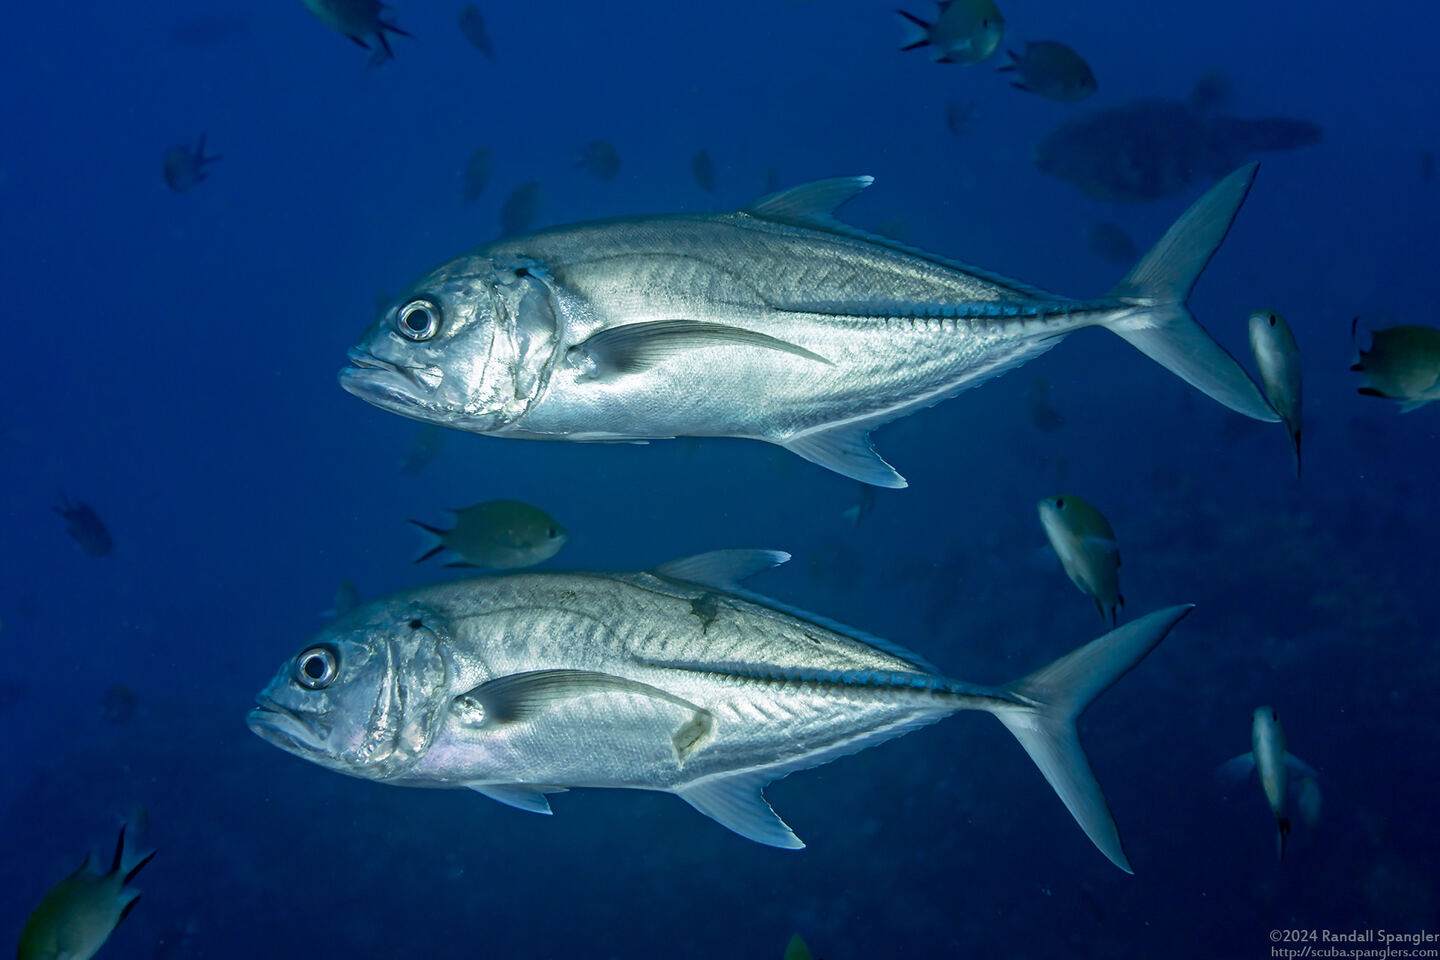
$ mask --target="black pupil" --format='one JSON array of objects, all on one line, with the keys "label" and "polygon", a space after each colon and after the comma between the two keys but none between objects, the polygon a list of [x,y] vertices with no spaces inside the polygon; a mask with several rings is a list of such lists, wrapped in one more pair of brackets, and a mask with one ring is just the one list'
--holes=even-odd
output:
[{"label": "black pupil", "polygon": [[327,669],[326,663],[323,657],[319,655],[310,655],[305,661],[302,667],[303,672],[307,678],[313,681],[317,681],[324,677]]},{"label": "black pupil", "polygon": [[431,322],[431,316],[428,308],[418,307],[411,310],[405,317],[404,322],[409,329],[415,332],[423,332],[428,328]]},{"label": "black pupil", "polygon": [[1064,509],[1064,499],[1062,498],[1056,500],[1056,509]]}]

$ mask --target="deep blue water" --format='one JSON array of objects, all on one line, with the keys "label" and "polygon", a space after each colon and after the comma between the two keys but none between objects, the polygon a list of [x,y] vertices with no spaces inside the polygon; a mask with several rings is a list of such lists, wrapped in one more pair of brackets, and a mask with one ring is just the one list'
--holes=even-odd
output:
[{"label": "deep blue water", "polygon": [[[1440,836],[1432,808],[1440,750],[1435,632],[1437,408],[1400,416],[1392,403],[1356,395],[1349,321],[1432,323],[1439,183],[1421,179],[1421,152],[1440,148],[1434,9],[1423,3],[1371,9],[1301,3],[1012,0],[1005,46],[1057,38],[1085,53],[1101,83],[1094,99],[1073,107],[1012,90],[991,68],[935,65],[922,53],[901,54],[889,5],[850,1],[485,6],[496,63],[467,45],[455,25],[460,3],[396,3],[396,59],[380,68],[295,3],[16,5],[0,38],[0,263],[8,359],[0,386],[0,604],[5,772],[0,782],[0,938],[16,936],[35,901],[140,803],[159,854],[136,881],[146,895],[102,957],[308,956],[777,957],[797,930],[828,960],[884,956],[1268,957],[1272,928],[1418,930],[1440,926]],[[494,234],[502,197],[521,180],[542,182],[541,225],[620,214],[743,207],[774,166],[782,184],[865,172],[878,181],[845,215],[868,228],[902,217],[910,242],[1075,296],[1099,296],[1125,271],[1086,248],[1085,229],[1111,219],[1146,247],[1203,187],[1134,207],[1102,203],[1033,168],[1029,151],[1066,116],[1144,96],[1183,98],[1213,68],[1231,76],[1237,114],[1302,116],[1326,128],[1321,145],[1267,156],[1249,200],[1191,301],[1202,323],[1246,362],[1245,316],[1262,305],[1287,315],[1306,359],[1306,477],[1295,483],[1282,430],[1230,415],[1103,331],[1084,331],[1020,370],[877,432],[878,449],[910,479],[856,529],[840,518],[857,486],[767,445],[734,441],[587,446],[449,436],[437,461],[413,476],[398,468],[419,427],[344,394],[334,376],[385,291]],[[1105,509],[1121,541],[1127,616],[1183,601],[1200,605],[1163,645],[1086,713],[1080,729],[1137,873],[1126,877],[1094,850],[999,723],[968,714],[771,786],[771,802],[810,846],[797,854],[747,843],[667,795],[576,790],[536,818],[464,792],[404,790],[336,776],[262,743],[243,723],[255,693],[323,621],[337,582],[353,577],[366,597],[426,582],[441,570],[415,566],[412,518],[500,496],[542,504],[571,530],[564,567],[632,569],[720,546],[781,547],[796,560],[756,581],[757,589],[908,645],[964,679],[996,683],[1024,674],[1101,632],[1099,618],[1046,552],[1034,502],[1070,491]],[[1248,747],[1250,711],[1264,702],[1281,712],[1292,749],[1319,770],[1325,814],[1277,864],[1270,815],[1256,783],[1222,790],[1211,769]],[[163,151],[204,134],[220,161],[192,193],[173,195],[160,177]],[[116,539],[113,557],[85,556],[52,510],[63,492],[94,506]],[[573,167],[575,149],[599,137],[620,151],[621,176],[607,184]],[[471,207],[460,203],[460,169],[479,146],[493,151],[491,183]],[[1048,381],[1063,427],[1037,430],[1027,402],[1037,376]],[[117,682],[134,689],[140,709],[123,724],[102,719],[103,692]],[[949,99],[976,102],[974,128],[956,138],[942,120]],[[716,160],[718,196],[695,185],[689,159],[702,146]]]}]

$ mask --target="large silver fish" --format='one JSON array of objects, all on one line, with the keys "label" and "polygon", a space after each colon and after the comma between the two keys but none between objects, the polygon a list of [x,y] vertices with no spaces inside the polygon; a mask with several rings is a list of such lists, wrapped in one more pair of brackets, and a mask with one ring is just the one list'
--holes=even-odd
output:
[{"label": "large silver fish", "polygon": [[520,809],[549,814],[547,794],[575,787],[648,789],[673,793],[730,829],[758,842],[788,849],[804,846],[762,796],[768,782],[871,746],[965,709],[990,711],[1019,739],[1094,844],[1121,869],[1130,870],[1113,819],[1076,736],[1075,719],[1095,697],[1142,659],[1190,609],[1176,606],[1135,620],[1016,682],[991,688],[946,678],[923,659],[892,644],[757,596],[738,586],[741,578],[789,559],[784,552],[729,550],[688,558],[642,573],[527,573],[438,584],[373,601],[321,632],[282,667],[260,696],[248,724],[256,734],[283,749],[337,772],[398,785],[468,788]]},{"label": "large silver fish", "polygon": [[728,436],[765,440],[848,477],[880,486],[903,487],[907,482],[870,447],[871,429],[957,394],[1046,351],[1069,331],[1103,325],[1223,404],[1261,421],[1279,419],[1246,373],[1197,323],[1184,304],[1190,289],[1223,239],[1254,178],[1254,164],[1233,172],[1194,204],[1121,282],[1099,300],[1072,300],[849,228],[833,212],[872,181],[867,177],[826,180],[784,191],[737,212],[625,218],[556,228],[494,242],[445,264],[423,277],[380,316],[348,355],[354,366],[340,373],[342,387],[377,406],[412,418],[489,435],[572,441],[631,441],[682,436]]}]

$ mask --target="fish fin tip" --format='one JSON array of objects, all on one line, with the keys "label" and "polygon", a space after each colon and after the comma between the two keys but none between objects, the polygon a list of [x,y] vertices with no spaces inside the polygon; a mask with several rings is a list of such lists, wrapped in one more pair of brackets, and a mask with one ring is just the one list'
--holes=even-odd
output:
[{"label": "fish fin tip", "polygon": [[1112,631],[1031,674],[1002,688],[1005,693],[1033,705],[1027,706],[999,706],[992,711],[1022,745],[1093,844],[1120,869],[1131,872],[1111,811],[1077,736],[1076,720],[1091,702],[1143,659],[1193,607],[1187,605],[1158,610]]},{"label": "fish fin tip", "polygon": [[659,576],[724,590],[735,590],[745,579],[789,561],[792,555],[784,551],[753,549],[726,549],[703,553],[666,562],[654,568],[651,572]]},{"label": "fish fin tip", "polygon": [[525,784],[480,784],[466,783],[467,788],[498,802],[519,810],[544,815],[554,815],[546,794],[551,793],[567,792],[568,788],[561,786]]},{"label": "fish fin tip", "polygon": [[743,211],[758,218],[828,230],[850,230],[834,215],[838,209],[874,183],[874,176],[862,175],[857,176],[829,178],[799,185],[765,196]]},{"label": "fish fin tip", "polygon": [[1227,407],[1258,421],[1273,422],[1281,419],[1241,365],[1198,322],[1184,303],[1195,283],[1223,241],[1253,183],[1259,164],[1251,163],[1232,172],[1192,204],[1120,283],[1111,289],[1110,296],[1132,302],[1136,308],[1103,325],[1180,378]]},{"label": "fish fin tip", "polygon": [[805,845],[775,812],[762,793],[768,780],[763,772],[758,774],[744,774],[715,778],[678,788],[674,792],[698,811],[730,830],[755,842],[783,849],[803,849]]},{"label": "fish fin tip", "polygon": [[820,466],[865,484],[886,488],[899,489],[908,487],[908,481],[874,450],[867,430],[850,427],[841,427],[820,431],[779,443],[784,448]]}]

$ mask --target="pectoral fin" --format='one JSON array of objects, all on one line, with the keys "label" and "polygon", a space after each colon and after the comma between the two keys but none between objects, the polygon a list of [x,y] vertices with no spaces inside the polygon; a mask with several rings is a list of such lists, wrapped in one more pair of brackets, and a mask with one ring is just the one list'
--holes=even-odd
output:
[{"label": "pectoral fin", "polygon": [[768,779],[764,773],[734,775],[704,780],[678,789],[676,793],[694,808],[729,829],[755,842],[784,849],[802,849],[805,845],[773,810],[762,794]]},{"label": "pectoral fin", "polygon": [[[468,725],[482,727],[531,719],[553,704],[578,697],[603,693],[617,693],[643,696],[680,707],[690,712],[691,716],[671,735],[677,761],[682,765],[708,738],[714,727],[714,717],[711,712],[687,700],[645,683],[598,672],[567,670],[543,670],[505,676],[487,682],[456,698],[456,709],[464,712],[463,721]],[[487,784],[481,792],[489,793],[492,788]],[[524,809],[532,809],[519,803],[511,803]],[[512,800],[496,798],[508,803]]]},{"label": "pectoral fin", "polygon": [[598,332],[567,351],[567,363],[580,369],[583,379],[602,379],[640,372],[686,351],[727,344],[737,344],[788,353],[829,366],[833,365],[830,361],[798,345],[758,332],[724,324],[676,319],[631,323]]},{"label": "pectoral fin", "polygon": [[653,573],[672,579],[685,581],[722,590],[732,591],[739,588],[742,581],[751,576],[784,563],[790,559],[790,554],[772,550],[725,549],[687,557],[667,562],[654,568]]},{"label": "pectoral fin", "polygon": [[547,815],[551,815],[552,811],[545,794],[550,793],[567,792],[567,787],[551,785],[517,784],[466,784],[470,789],[499,802],[524,811]]}]

